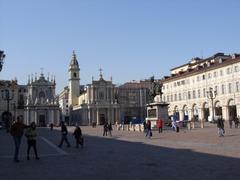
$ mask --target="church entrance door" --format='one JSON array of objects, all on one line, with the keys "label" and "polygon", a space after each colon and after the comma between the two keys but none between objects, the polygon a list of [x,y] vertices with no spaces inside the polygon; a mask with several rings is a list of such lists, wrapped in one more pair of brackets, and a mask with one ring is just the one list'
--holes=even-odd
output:
[{"label": "church entrance door", "polygon": [[100,121],[100,125],[106,124],[105,123],[106,119],[105,118],[105,114],[100,114],[99,117]]},{"label": "church entrance door", "polygon": [[44,127],[46,126],[45,117],[45,115],[39,115],[39,126]]}]

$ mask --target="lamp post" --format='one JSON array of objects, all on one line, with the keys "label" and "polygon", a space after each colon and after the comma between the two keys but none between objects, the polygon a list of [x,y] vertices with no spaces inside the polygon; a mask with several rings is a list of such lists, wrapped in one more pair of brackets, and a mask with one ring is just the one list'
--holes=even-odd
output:
[{"label": "lamp post", "polygon": [[217,93],[217,91],[215,90],[213,90],[212,86],[211,88],[210,86],[209,91],[207,91],[207,98],[211,100],[212,106],[212,122],[214,122],[214,106],[213,102],[216,97]]},{"label": "lamp post", "polygon": [[4,89],[6,90],[2,90],[2,94],[0,95],[2,95],[2,99],[6,101],[7,101],[7,115],[5,121],[6,129],[8,133],[10,126],[10,121],[9,117],[10,119],[9,105],[11,100],[13,100],[14,96],[14,95],[12,92],[11,95],[9,89]]},{"label": "lamp post", "polygon": [[0,72],[1,72],[3,64],[3,61],[6,55],[5,56],[4,51],[0,50]]}]

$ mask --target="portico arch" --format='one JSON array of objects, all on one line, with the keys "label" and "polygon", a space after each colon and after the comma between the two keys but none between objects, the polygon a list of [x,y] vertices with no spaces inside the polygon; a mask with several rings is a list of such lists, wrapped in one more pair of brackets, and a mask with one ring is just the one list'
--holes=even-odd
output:
[{"label": "portico arch", "polygon": [[183,110],[184,118],[182,119],[187,120],[189,119],[189,117],[188,109],[187,105],[184,105],[182,109]]},{"label": "portico arch", "polygon": [[230,120],[235,120],[233,119],[237,117],[237,110],[235,102],[233,99],[229,99],[227,104],[228,116],[229,121]]},{"label": "portico arch", "polygon": [[209,110],[209,106],[207,102],[204,102],[202,106],[203,113],[203,117],[204,121],[208,122],[206,121],[208,121],[209,114],[210,116]]}]

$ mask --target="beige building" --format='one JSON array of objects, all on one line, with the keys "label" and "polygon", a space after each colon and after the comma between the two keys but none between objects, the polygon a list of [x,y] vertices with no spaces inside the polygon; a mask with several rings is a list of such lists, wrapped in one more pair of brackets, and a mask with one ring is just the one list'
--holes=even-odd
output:
[{"label": "beige building", "polygon": [[[218,53],[206,59],[194,58],[190,62],[178,67],[171,69],[171,76],[166,77],[162,80],[163,84],[163,100],[169,104],[169,115],[176,115],[179,120],[187,120],[194,117],[200,120],[210,121],[221,115],[226,121],[236,116],[240,115],[240,56],[237,54],[231,55],[225,55],[222,53]],[[159,97],[156,97],[157,100]]]}]

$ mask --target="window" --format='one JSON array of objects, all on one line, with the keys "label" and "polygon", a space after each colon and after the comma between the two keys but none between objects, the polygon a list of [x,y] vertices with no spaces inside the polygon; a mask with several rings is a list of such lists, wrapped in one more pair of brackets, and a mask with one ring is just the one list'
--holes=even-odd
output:
[{"label": "window", "polygon": [[232,70],[231,68],[227,68],[226,72],[227,70],[227,74],[229,74],[233,71]]},{"label": "window", "polygon": [[100,100],[104,99],[104,93],[103,92],[99,92],[99,99],[102,99]]},{"label": "window", "polygon": [[238,72],[239,70],[239,66],[235,66],[234,68],[235,72]]},{"label": "window", "polygon": [[202,80],[205,80],[205,75],[202,75]]},{"label": "window", "polygon": [[206,97],[206,90],[207,89],[203,88],[203,97]]},{"label": "window", "polygon": [[228,85],[228,92],[231,93],[232,93],[232,84],[230,82]]},{"label": "window", "polygon": [[223,72],[224,71],[220,70],[220,76],[223,76]]},{"label": "window", "polygon": [[236,82],[236,92],[239,92],[239,82]]},{"label": "window", "polygon": [[191,93],[192,92],[188,91],[188,99],[191,99]]},{"label": "window", "polygon": [[171,95],[171,103],[173,100],[173,95]]},{"label": "window", "polygon": [[217,77],[217,71],[215,71],[213,76],[216,77]]},{"label": "window", "polygon": [[215,86],[215,89],[217,95],[218,93],[218,86]]},{"label": "window", "polygon": [[226,93],[225,92],[225,85],[222,85],[222,94]]},{"label": "window", "polygon": [[211,79],[211,73],[208,73],[208,79]]},{"label": "window", "polygon": [[177,101],[177,94],[173,95],[175,96],[175,101]]},{"label": "window", "polygon": [[179,93],[179,100],[180,102],[182,98],[181,97],[181,93]]},{"label": "window", "polygon": [[77,77],[77,73],[74,72],[73,76],[76,77]]},{"label": "window", "polygon": [[174,82],[174,87],[176,87],[176,82]]},{"label": "window", "polygon": [[169,96],[167,96],[167,102],[169,102]]},{"label": "window", "polygon": [[193,91],[193,99],[197,98],[196,97],[196,93],[194,89]]},{"label": "window", "polygon": [[201,98],[201,92],[199,88],[198,93],[198,98]]}]

